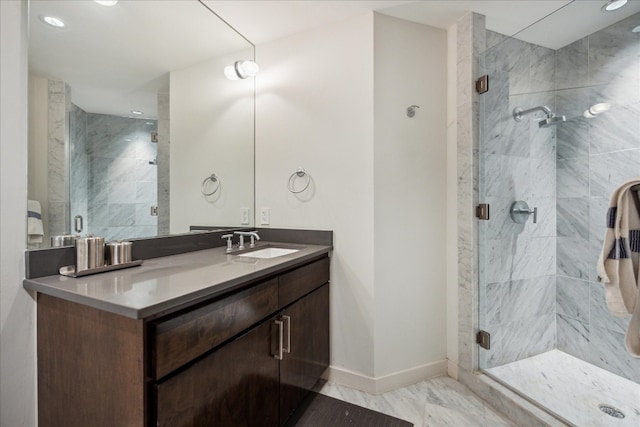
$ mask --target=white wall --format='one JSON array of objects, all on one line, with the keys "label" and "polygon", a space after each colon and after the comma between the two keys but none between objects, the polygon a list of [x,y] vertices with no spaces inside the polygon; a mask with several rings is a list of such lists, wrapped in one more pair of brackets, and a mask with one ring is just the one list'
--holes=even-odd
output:
[{"label": "white wall", "polygon": [[[444,368],[446,355],[446,269],[446,238],[445,234],[446,216],[446,31],[383,15],[375,14],[374,71],[375,78],[374,209],[375,227],[375,377],[436,363],[434,372]],[[420,106],[413,118],[406,117],[406,108],[413,104]]]},{"label": "white wall", "polygon": [[[269,206],[271,227],[329,229],[334,231],[334,249],[331,266],[331,290],[332,366],[374,376],[373,349],[374,320],[373,233],[373,15],[369,14],[255,47],[261,71],[257,78],[256,121],[256,211]],[[313,178],[312,190],[297,197],[287,191],[287,180],[298,166],[304,167]]]},{"label": "white wall", "polygon": [[0,1],[0,93],[0,204],[1,208],[0,219],[0,363],[0,425],[9,427],[36,426],[36,382],[35,305],[29,294],[21,287],[24,274],[24,250],[26,243],[27,146],[27,101],[28,97],[27,58],[27,1]]},{"label": "white wall", "polygon": [[[253,202],[254,98],[254,83],[252,79],[230,81],[223,74],[223,68],[236,60],[253,58],[253,48],[243,51],[211,59],[188,68],[171,72],[170,83],[170,233],[183,233],[188,231],[190,225],[240,225],[240,207],[252,207]],[[201,185],[204,179],[214,172],[221,182],[221,188],[213,196],[205,197],[201,192]],[[253,219],[253,211],[248,218]]]},{"label": "white wall", "polygon": [[[331,268],[332,379],[372,391],[381,391],[424,375],[446,372],[445,182],[446,152],[446,32],[388,17],[375,16],[371,13],[257,46],[256,57],[262,72],[257,76],[256,129],[256,208],[269,207],[272,227],[322,229],[334,230],[334,249]],[[296,197],[287,191],[287,180],[297,167],[304,167],[314,179],[310,190]],[[405,116],[407,106],[415,103],[421,106],[414,120]],[[398,383],[388,378],[401,377]]]},{"label": "white wall", "polygon": [[28,150],[31,154],[28,159],[28,199],[39,201],[41,205],[44,234],[43,243],[49,242],[49,197],[48,192],[49,184],[49,161],[48,130],[49,82],[47,78],[33,76],[29,76],[28,126]]}]

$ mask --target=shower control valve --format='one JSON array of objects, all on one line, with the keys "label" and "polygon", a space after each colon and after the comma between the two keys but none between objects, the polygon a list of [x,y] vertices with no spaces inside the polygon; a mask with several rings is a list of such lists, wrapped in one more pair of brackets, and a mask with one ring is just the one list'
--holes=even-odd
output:
[{"label": "shower control valve", "polygon": [[527,203],[523,201],[517,201],[512,204],[510,212],[512,220],[519,224],[524,224],[528,219],[531,214],[533,214],[533,224],[537,223],[537,207],[530,209]]}]

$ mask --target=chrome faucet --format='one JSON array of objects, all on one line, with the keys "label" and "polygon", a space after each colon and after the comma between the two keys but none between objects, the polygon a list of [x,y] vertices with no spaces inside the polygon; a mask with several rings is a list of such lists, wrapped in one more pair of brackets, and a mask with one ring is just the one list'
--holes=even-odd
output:
[{"label": "chrome faucet", "polygon": [[249,247],[254,249],[255,245],[255,239],[260,240],[260,238],[257,231],[247,232],[241,231],[237,231],[233,233],[239,235],[239,244],[238,248],[239,250],[243,250],[245,248],[244,243],[244,237],[249,235],[250,239],[250,243]]}]

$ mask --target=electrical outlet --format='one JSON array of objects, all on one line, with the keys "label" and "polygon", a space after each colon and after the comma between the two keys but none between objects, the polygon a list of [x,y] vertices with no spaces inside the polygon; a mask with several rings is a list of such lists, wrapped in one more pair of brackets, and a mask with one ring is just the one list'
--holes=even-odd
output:
[{"label": "electrical outlet", "polygon": [[249,217],[249,208],[243,207],[241,208],[240,209],[240,219],[241,225],[248,225],[250,224]]},{"label": "electrical outlet", "polygon": [[260,213],[260,224],[263,225],[269,225],[270,221],[270,212],[269,208],[265,207],[262,207]]}]

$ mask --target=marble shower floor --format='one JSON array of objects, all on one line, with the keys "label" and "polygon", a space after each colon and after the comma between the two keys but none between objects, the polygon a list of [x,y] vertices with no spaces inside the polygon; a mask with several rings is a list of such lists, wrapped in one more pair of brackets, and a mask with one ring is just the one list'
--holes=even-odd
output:
[{"label": "marble shower floor", "polygon": [[[573,425],[581,427],[631,426],[635,427],[640,426],[640,385],[611,373],[558,350],[554,350],[519,361],[486,370],[488,374],[514,389],[519,391]],[[620,410],[627,416],[623,419],[617,419],[603,413],[598,408],[598,404],[608,404]]]},{"label": "marble shower floor", "polygon": [[443,427],[447,426],[464,427],[514,427],[511,423],[490,407],[465,386],[449,377],[438,377],[400,389],[378,395],[373,395],[328,382],[321,388],[320,393],[338,399],[376,411],[411,422],[417,427]]}]

